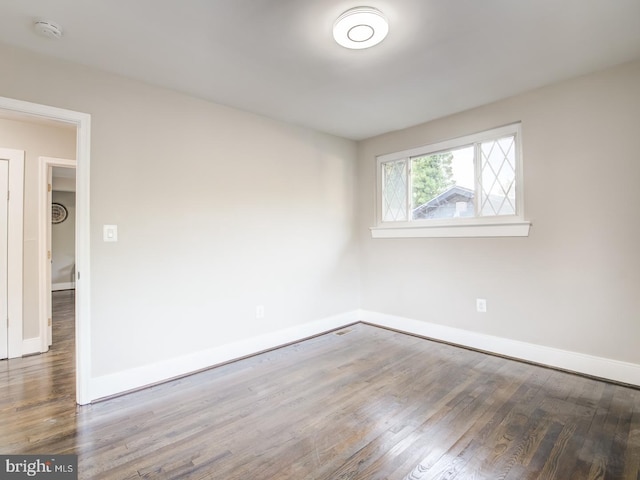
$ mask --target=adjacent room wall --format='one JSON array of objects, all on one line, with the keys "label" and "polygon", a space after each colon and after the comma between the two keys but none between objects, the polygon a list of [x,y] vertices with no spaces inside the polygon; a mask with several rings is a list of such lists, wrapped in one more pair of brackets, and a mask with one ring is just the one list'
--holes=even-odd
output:
[{"label": "adjacent room wall", "polygon": [[[362,247],[361,265],[362,307],[366,310],[611,359],[640,364],[640,255],[637,248],[640,237],[640,164],[637,145],[640,126],[640,61],[544,88],[426,124],[363,141],[359,145],[359,234]],[[528,238],[463,238],[371,239],[368,229],[375,221],[375,156],[469,134],[522,120],[526,216],[533,224]],[[487,298],[488,313],[476,313],[475,299]]]},{"label": "adjacent room wall", "polygon": [[76,129],[67,126],[27,123],[29,122],[0,118],[0,146],[17,149],[25,151],[24,204],[24,248],[23,255],[24,259],[23,296],[23,339],[40,337],[38,315],[38,196],[37,192],[38,180],[38,158],[42,156],[75,159],[76,145]]},{"label": "adjacent room wall", "polygon": [[[293,126],[156,87],[0,45],[5,74],[0,79],[1,95],[91,114],[91,267],[92,377],[100,377],[166,361],[261,334],[278,331],[358,308],[357,241],[354,234],[356,146],[354,142]],[[102,225],[118,225],[118,243],[102,242]],[[264,318],[256,320],[256,305],[264,305]]]},{"label": "adjacent room wall", "polygon": [[[51,247],[52,253],[51,278],[52,290],[66,290],[74,287],[75,279],[75,220],[76,222],[75,205],[76,201],[75,192],[63,191],[58,191],[54,190],[52,193],[52,202],[61,204],[66,208],[68,213],[67,217],[63,222],[56,224],[52,224],[51,231]],[[54,180],[54,189],[56,188]]]}]

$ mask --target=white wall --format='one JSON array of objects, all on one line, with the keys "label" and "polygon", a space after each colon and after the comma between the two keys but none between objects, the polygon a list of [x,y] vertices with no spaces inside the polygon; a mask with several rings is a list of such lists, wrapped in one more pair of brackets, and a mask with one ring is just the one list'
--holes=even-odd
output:
[{"label": "white wall", "polygon": [[56,169],[62,169],[65,167],[53,167],[54,174],[53,179],[53,190],[61,192],[75,192],[76,185],[76,181],[75,177],[71,178],[67,177],[56,177]]},{"label": "white wall", "polygon": [[37,191],[38,181],[38,160],[40,156],[47,156],[71,159],[75,159],[76,143],[76,129],[65,126],[29,123],[13,119],[6,119],[0,118],[0,146],[17,149],[25,151],[24,206],[24,235],[23,320],[23,339],[39,337],[38,304],[38,197]]},{"label": "white wall", "polygon": [[62,204],[67,210],[68,214],[66,219],[62,222],[51,226],[51,246],[52,253],[51,276],[52,290],[62,290],[72,288],[74,284],[75,268],[75,235],[76,209],[75,204],[76,200],[74,192],[62,191],[53,190],[52,195],[52,202]]},{"label": "white wall", "polygon": [[[359,234],[362,247],[361,265],[362,307],[367,310],[605,358],[640,364],[640,255],[638,247],[640,236],[640,165],[637,140],[640,129],[640,61],[562,83],[419,126],[369,139],[359,144]],[[375,223],[375,156],[456,137],[517,121],[522,121],[526,217],[533,222],[529,238],[475,238],[371,239],[368,228]],[[487,298],[489,312],[481,314],[475,312],[475,298]]]},{"label": "white wall", "polygon": [[[5,74],[0,77],[0,90],[3,96],[85,112],[92,115],[91,181],[92,375],[98,377],[168,360],[256,335],[296,326],[358,308],[357,242],[354,234],[356,147],[355,143],[79,66],[0,46]],[[102,243],[103,224],[118,224],[118,243]],[[265,319],[255,319],[255,305],[265,305]]]},{"label": "white wall", "polygon": [[[285,329],[304,331],[309,322],[358,308],[640,365],[636,339],[640,337],[640,258],[636,246],[639,236],[640,170],[634,139],[640,129],[640,62],[555,85],[417,127],[355,143],[104,73],[0,46],[7,74],[0,77],[0,92],[5,96],[92,114],[91,186],[92,338],[92,377],[106,378],[152,365],[167,365],[172,359]],[[375,156],[515,122],[523,121],[526,216],[534,223],[528,238],[422,239],[371,239],[368,228],[374,224]],[[118,224],[119,242],[102,243],[103,224]],[[488,299],[488,314],[475,313],[476,297]],[[255,305],[265,305],[265,319],[255,320]]]}]

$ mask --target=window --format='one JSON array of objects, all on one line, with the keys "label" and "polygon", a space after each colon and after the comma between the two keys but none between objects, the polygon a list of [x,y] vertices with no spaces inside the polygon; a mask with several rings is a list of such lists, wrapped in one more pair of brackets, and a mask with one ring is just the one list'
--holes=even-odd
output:
[{"label": "window", "polygon": [[530,224],[523,218],[522,165],[520,142],[520,124],[514,124],[461,138],[378,157],[377,226],[371,229],[374,237],[454,236],[527,236]]}]

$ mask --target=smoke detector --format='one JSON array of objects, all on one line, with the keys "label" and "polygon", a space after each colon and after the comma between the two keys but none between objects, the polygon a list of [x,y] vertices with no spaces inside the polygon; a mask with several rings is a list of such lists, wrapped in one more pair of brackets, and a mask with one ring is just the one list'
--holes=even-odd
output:
[{"label": "smoke detector", "polygon": [[52,39],[60,39],[63,33],[61,27],[55,23],[50,21],[41,20],[37,20],[34,24],[35,31],[40,35]]}]

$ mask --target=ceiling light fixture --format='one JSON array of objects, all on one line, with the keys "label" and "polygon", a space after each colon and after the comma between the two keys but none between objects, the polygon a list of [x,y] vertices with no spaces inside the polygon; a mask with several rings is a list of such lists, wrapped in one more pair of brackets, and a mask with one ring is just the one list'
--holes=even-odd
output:
[{"label": "ceiling light fixture", "polygon": [[377,9],[370,7],[355,7],[344,12],[335,22],[333,28],[333,35],[337,43],[344,47],[352,49],[363,49],[371,47],[381,42],[387,35],[389,28],[388,22],[385,16]]}]

